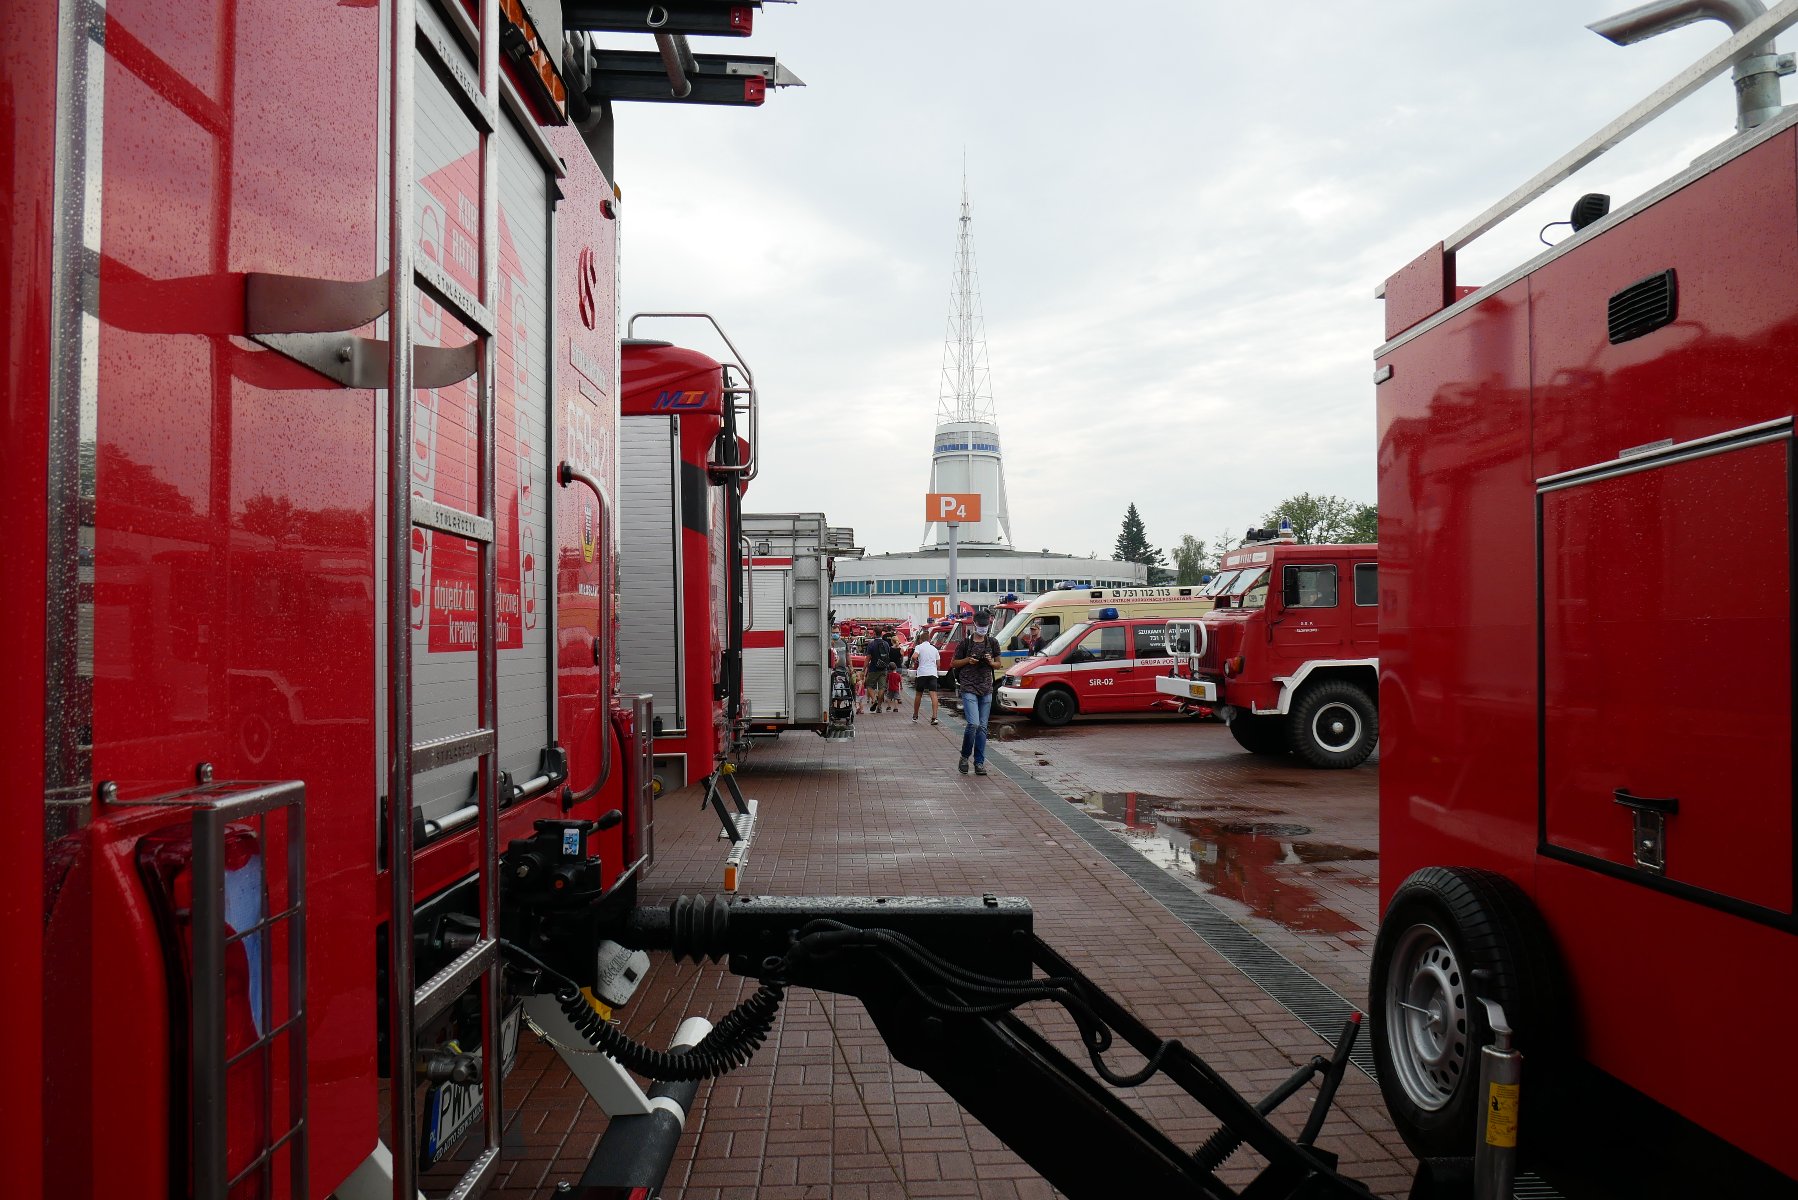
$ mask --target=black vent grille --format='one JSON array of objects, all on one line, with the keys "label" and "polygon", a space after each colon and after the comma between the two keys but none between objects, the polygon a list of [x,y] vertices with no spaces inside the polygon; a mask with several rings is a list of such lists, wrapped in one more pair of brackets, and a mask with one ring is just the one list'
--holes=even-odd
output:
[{"label": "black vent grille", "polygon": [[1618,344],[1637,338],[1673,322],[1677,315],[1677,287],[1675,270],[1669,269],[1633,283],[1610,297],[1607,312],[1608,336],[1610,344]]}]

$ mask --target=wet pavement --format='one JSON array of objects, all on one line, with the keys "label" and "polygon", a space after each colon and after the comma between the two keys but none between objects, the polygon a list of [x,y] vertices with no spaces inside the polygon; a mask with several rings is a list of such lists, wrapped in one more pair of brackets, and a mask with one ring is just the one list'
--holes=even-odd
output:
[{"label": "wet pavement", "polygon": [[[776,894],[1026,895],[1036,909],[1036,931],[1162,1035],[1183,1039],[1248,1096],[1260,1096],[1327,1044],[1133,877],[1129,852],[1099,852],[1109,838],[1084,812],[1164,858],[1167,874],[1251,928],[1263,927],[1336,972],[1313,972],[1339,992],[1338,978],[1365,974],[1362,908],[1372,911],[1373,772],[1332,773],[1314,813],[1315,774],[1257,760],[1258,779],[1222,727],[1175,721],[1076,724],[1047,736],[1013,733],[993,743],[1020,775],[960,776],[954,770],[960,723],[913,725],[905,715],[863,717],[853,743],[792,734],[757,748],[740,778],[762,812],[745,890]],[[919,1073],[894,1063],[857,1001],[795,989],[768,1043],[749,1065],[701,1089],[665,1193],[671,1200],[873,1200],[877,1197],[981,1197],[1038,1200],[1054,1194],[1031,1169]],[[524,1105],[507,1139],[518,1155],[504,1170],[500,1195],[552,1196],[555,1183],[576,1179],[605,1122],[554,1054],[527,1034],[509,1089]],[[1407,1193],[1411,1165],[1371,1080],[1351,1068],[1319,1143],[1343,1155],[1344,1170],[1383,1196]],[[661,1046],[688,1012],[718,1018],[752,989],[718,965],[658,963],[622,1019],[631,1035]],[[715,889],[724,853],[713,820],[690,789],[661,799],[655,824],[658,859],[644,900]],[[1198,1146],[1216,1123],[1180,1090],[1157,1077],[1125,1099],[1182,1145]],[[1083,1059],[1076,1034],[1057,1010],[1028,1009],[1024,1018],[1063,1050]],[[1232,1161],[1225,1178],[1241,1187],[1255,1163],[1247,1153]],[[1295,1132],[1304,1113],[1295,1107],[1275,1119]]]},{"label": "wet pavement", "polygon": [[1257,935],[1349,1000],[1364,1004],[1378,909],[1378,829],[1377,756],[1349,771],[1314,771],[1288,761],[1255,756],[1241,750],[1222,723],[1165,717],[1117,717],[1084,719],[1056,730],[1020,718],[994,722],[995,741],[1034,777],[1098,819],[1149,860],[1205,896]]}]

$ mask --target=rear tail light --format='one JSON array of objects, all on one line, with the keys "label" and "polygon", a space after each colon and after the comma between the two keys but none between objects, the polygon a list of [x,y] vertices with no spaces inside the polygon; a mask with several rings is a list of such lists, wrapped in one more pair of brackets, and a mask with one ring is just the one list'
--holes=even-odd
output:
[{"label": "rear tail light", "polygon": [[[270,1025],[270,998],[265,993],[271,947],[265,922],[269,909],[262,854],[255,831],[245,824],[225,826],[225,914],[229,941],[224,960],[226,1096],[199,1099],[224,1106],[227,1116],[226,1178],[234,1178],[250,1166],[269,1144],[270,1116],[264,1099],[271,1094],[268,1047],[230,1062],[264,1036]],[[149,833],[138,842],[137,861],[162,940],[170,987],[172,1129],[179,1131],[175,1169],[186,1182],[179,1194],[193,1194],[192,1131],[195,1099],[190,1038],[193,1014],[193,844],[191,827],[186,823]],[[227,1192],[231,1200],[264,1200],[270,1195],[264,1170],[251,1171]]]}]

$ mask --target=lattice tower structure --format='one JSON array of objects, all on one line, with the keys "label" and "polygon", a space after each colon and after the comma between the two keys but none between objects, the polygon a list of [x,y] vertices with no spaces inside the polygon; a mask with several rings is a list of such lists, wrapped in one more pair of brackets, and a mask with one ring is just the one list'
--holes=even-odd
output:
[{"label": "lattice tower structure", "polygon": [[[939,383],[938,418],[933,440],[930,492],[977,493],[982,497],[982,520],[960,526],[956,536],[962,546],[1012,546],[1001,446],[993,394],[972,229],[971,205],[964,171],[952,295]],[[948,527],[936,523],[927,528],[923,549],[947,544]]]}]

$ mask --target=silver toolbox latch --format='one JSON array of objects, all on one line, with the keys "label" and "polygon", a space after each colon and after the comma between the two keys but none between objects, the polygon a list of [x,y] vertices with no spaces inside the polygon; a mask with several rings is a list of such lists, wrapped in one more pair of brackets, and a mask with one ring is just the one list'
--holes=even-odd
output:
[{"label": "silver toolbox latch", "polygon": [[1613,792],[1614,802],[1631,810],[1633,821],[1632,847],[1636,866],[1657,875],[1664,875],[1666,863],[1666,819],[1678,813],[1678,799],[1635,796],[1625,788],[1617,788]]}]

